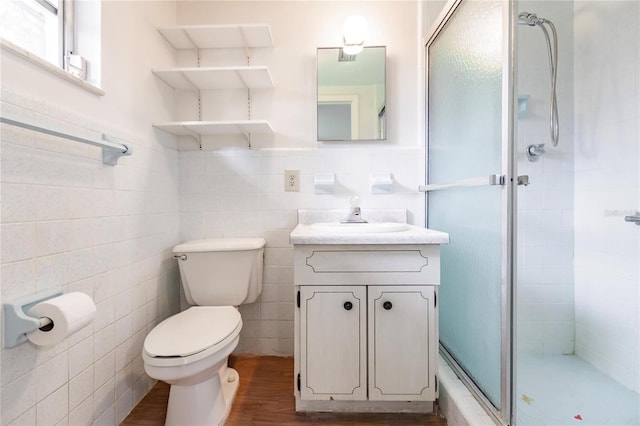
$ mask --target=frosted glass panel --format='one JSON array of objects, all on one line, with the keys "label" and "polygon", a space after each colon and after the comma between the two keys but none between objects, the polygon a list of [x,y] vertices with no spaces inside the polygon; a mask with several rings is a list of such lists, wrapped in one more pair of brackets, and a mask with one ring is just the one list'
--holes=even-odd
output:
[{"label": "frosted glass panel", "polygon": [[[429,166],[429,184],[447,183],[494,174],[502,174],[502,127],[501,118],[502,88],[502,15],[501,2],[487,1],[471,1],[462,3],[436,39],[429,47]],[[442,246],[442,274],[440,290],[440,341],[497,409],[501,409],[501,334],[502,272],[501,259],[504,186],[483,186],[452,189],[430,192],[428,199],[428,227],[450,233],[452,243]]]},{"label": "frosted glass panel", "polygon": [[500,409],[501,344],[501,190],[491,186],[435,191],[429,194],[429,228],[446,231],[450,234],[450,244],[441,246],[441,283],[439,294],[440,341],[456,359],[496,408]]},{"label": "frosted glass panel", "polygon": [[502,58],[501,54],[502,34],[501,2],[472,1],[461,4],[445,28],[429,48],[429,182],[435,184],[499,173],[501,161],[501,86]]}]

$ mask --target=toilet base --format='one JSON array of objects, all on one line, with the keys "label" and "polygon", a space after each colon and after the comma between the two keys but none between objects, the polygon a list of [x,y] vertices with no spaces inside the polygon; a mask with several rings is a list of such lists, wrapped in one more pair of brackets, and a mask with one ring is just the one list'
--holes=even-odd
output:
[{"label": "toilet base", "polygon": [[227,367],[221,369],[220,373],[207,380],[197,384],[187,386],[171,385],[165,426],[205,425],[209,426],[218,425],[223,425],[228,416],[239,385],[239,376],[236,370]]},{"label": "toilet base", "polygon": [[235,369],[231,368],[226,368],[226,380],[222,381],[221,382],[222,391],[226,406],[225,412],[223,417],[219,424],[223,425],[226,421],[230,412],[231,408],[239,387],[239,375]]}]

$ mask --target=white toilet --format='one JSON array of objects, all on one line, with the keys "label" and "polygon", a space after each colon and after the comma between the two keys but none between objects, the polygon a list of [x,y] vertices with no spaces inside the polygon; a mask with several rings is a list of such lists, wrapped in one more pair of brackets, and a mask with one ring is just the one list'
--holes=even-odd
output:
[{"label": "white toilet", "polygon": [[241,304],[254,302],[262,291],[264,238],[231,238],[188,241],[174,247],[173,252],[179,263],[182,284],[187,301],[194,306],[161,322],[146,337],[142,354],[145,370],[150,377],[167,382],[171,385],[165,425],[218,425],[225,422],[239,384],[238,372],[227,366],[228,357],[237,346],[242,323],[241,315],[235,307]]}]

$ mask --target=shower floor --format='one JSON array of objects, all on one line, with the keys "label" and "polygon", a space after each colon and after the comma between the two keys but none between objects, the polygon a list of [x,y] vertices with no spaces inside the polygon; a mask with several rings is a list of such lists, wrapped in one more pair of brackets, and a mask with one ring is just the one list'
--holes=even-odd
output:
[{"label": "shower floor", "polygon": [[517,426],[559,426],[564,425],[597,426],[609,425],[616,426],[636,426],[640,424],[640,403],[639,394],[630,390],[607,376],[576,356],[554,355],[518,355],[517,415]]}]

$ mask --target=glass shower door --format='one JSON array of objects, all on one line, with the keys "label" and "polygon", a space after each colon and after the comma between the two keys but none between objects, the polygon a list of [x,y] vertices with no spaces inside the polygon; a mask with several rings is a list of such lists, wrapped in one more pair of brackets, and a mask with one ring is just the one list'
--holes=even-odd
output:
[{"label": "glass shower door", "polygon": [[510,148],[511,130],[511,110],[510,79],[511,73],[509,17],[511,13],[512,2],[463,0],[455,4],[427,42],[428,80],[428,184],[422,188],[427,192],[428,228],[449,232],[451,243],[440,248],[442,265],[439,312],[441,353],[472,383],[468,383],[494,415],[506,423],[509,417],[510,323],[510,276],[511,224],[509,218],[512,195]]}]

